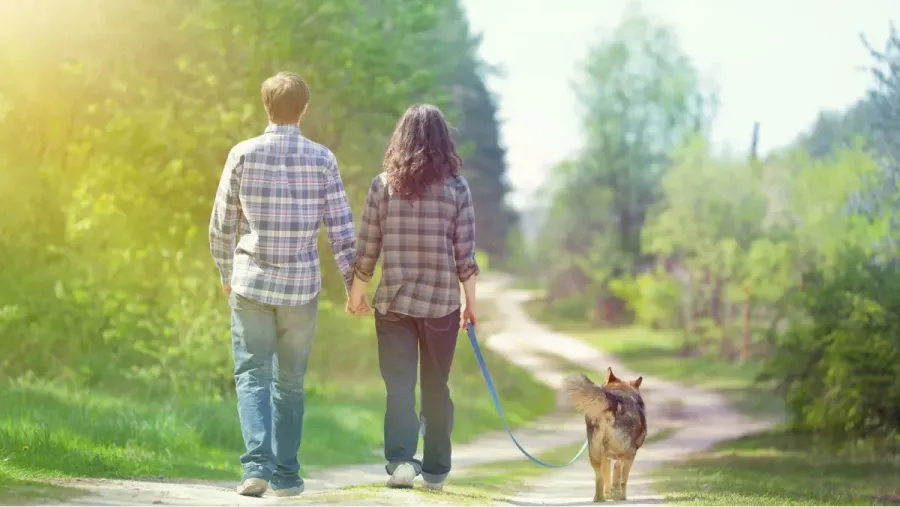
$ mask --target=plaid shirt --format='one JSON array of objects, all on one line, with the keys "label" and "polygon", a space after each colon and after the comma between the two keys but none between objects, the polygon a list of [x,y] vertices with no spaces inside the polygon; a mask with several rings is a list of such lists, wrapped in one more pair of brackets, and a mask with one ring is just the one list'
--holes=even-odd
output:
[{"label": "plaid shirt", "polygon": [[218,188],[209,226],[210,248],[223,284],[228,285],[238,294],[264,304],[291,306],[309,302],[322,289],[317,244],[320,223],[324,220],[335,258],[348,287],[352,279],[355,250],[353,217],[333,154],[326,148],[301,136],[298,126],[269,124],[263,135],[238,144],[229,153]]},{"label": "plaid shirt", "polygon": [[447,179],[441,184],[434,185],[420,198],[411,202],[402,196],[394,196],[383,173],[374,179],[369,189],[358,238],[359,249],[355,265],[356,276],[365,281],[371,280],[378,258],[382,257],[382,276],[372,306],[382,314],[390,311],[416,317],[432,318],[446,316],[460,307],[460,282],[480,273],[475,258],[475,224],[473,203],[468,184],[462,176]]}]

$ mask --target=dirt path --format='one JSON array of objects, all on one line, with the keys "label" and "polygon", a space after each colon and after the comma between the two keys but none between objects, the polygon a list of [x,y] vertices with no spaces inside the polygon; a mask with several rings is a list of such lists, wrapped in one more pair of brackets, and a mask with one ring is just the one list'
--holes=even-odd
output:
[{"label": "dirt path", "polygon": [[[647,476],[649,470],[666,461],[682,459],[689,453],[702,450],[719,441],[736,437],[766,427],[730,410],[724,400],[717,394],[660,380],[641,372],[644,377],[642,389],[648,408],[648,424],[653,432],[667,426],[679,429],[673,437],[647,445],[638,453],[629,482],[629,503],[660,503],[661,499],[652,493]],[[485,345],[532,373],[541,381],[554,388],[559,388],[567,372],[561,370],[559,359],[579,366],[598,379],[607,366],[612,366],[620,376],[630,378],[637,375],[625,368],[614,358],[580,341],[548,330],[537,324],[524,313],[521,303],[528,294],[506,288],[510,279],[494,275],[479,282],[480,297],[494,300],[503,321],[502,331],[485,339]],[[383,465],[361,465],[312,471],[307,480],[306,494],[296,499],[256,499],[239,497],[233,491],[234,483],[202,483],[194,481],[163,482],[85,479],[59,481],[59,484],[86,490],[86,496],[75,499],[75,503],[85,505],[139,505],[160,504],[193,505],[252,505],[309,503],[322,493],[343,487],[382,483],[385,479]],[[510,505],[591,505],[594,474],[584,458],[573,466],[535,478],[526,491],[507,500]],[[516,432],[521,443],[534,453],[584,440],[583,419],[575,414],[562,413],[543,418],[526,430]],[[473,442],[454,448],[454,473],[464,473],[467,467],[522,458],[504,431],[485,435]],[[388,505],[406,503],[402,497],[388,493],[376,503]],[[360,505],[360,498],[349,500],[349,504]],[[435,505],[447,504],[435,495]],[[413,503],[421,505],[421,498],[417,496]]]},{"label": "dirt path", "polygon": [[[510,347],[505,355],[515,361],[513,349],[520,347],[558,356],[585,369],[586,373],[599,381],[607,366],[611,366],[619,377],[631,379],[641,374],[644,378],[641,389],[648,411],[648,425],[652,431],[665,427],[677,428],[677,432],[672,437],[646,445],[639,452],[629,477],[628,505],[661,504],[662,498],[653,492],[648,474],[654,468],[666,462],[682,460],[689,454],[706,449],[718,442],[731,439],[767,428],[772,424],[748,418],[730,408],[724,398],[716,393],[655,378],[647,372],[633,372],[621,364],[618,359],[578,340],[546,329],[536,323],[524,313],[522,303],[528,296],[523,291],[502,290],[504,297],[497,299],[510,326],[496,338],[495,350],[503,351],[503,347]],[[526,490],[508,500],[511,505],[591,505],[594,492],[594,471],[584,459],[570,467],[544,475],[533,481]],[[558,372],[545,371],[542,380],[555,384],[559,379]],[[519,364],[527,366],[523,353]]]}]

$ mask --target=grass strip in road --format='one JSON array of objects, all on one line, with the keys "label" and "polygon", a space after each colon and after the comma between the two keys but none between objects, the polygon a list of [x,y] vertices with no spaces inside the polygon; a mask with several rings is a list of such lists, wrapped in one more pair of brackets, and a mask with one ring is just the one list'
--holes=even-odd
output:
[{"label": "grass strip in road", "polygon": [[785,411],[780,398],[774,394],[770,384],[758,384],[755,380],[762,366],[754,362],[740,363],[728,362],[710,355],[679,357],[680,339],[673,333],[637,327],[625,327],[612,329],[574,331],[569,334],[615,356],[627,367],[638,374],[657,377],[720,392],[737,410],[750,415],[768,418],[780,418]]},{"label": "grass strip in road", "polygon": [[14,478],[6,474],[2,465],[0,465],[0,505],[30,505],[44,503],[66,504],[69,499],[84,495],[82,491],[76,489],[47,484],[41,481],[18,478]]}]

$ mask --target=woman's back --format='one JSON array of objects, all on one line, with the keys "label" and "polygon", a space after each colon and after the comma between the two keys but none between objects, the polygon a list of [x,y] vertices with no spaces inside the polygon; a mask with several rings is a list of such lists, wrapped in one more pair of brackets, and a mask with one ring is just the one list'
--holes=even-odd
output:
[{"label": "woman's back", "polygon": [[475,220],[471,194],[466,180],[459,174],[462,162],[456,151],[448,126],[440,110],[431,105],[416,105],[409,108],[398,122],[384,157],[383,172],[373,180],[369,190],[357,247],[356,274],[362,280],[368,282],[371,278],[380,255],[383,260],[382,278],[375,296],[374,308],[383,314],[392,312],[414,317],[433,318],[445,316],[460,308],[459,282],[464,282],[479,272],[475,259]]},{"label": "woman's back", "polygon": [[[440,489],[451,468],[453,409],[448,383],[460,325],[476,324],[475,287],[478,268],[475,259],[475,221],[471,195],[467,182],[459,173],[461,163],[442,113],[432,105],[416,105],[409,108],[397,124],[384,159],[384,172],[372,180],[358,237],[354,276],[348,296],[347,311],[357,314],[367,314],[370,308],[366,300],[365,285],[371,279],[379,257],[383,259],[381,280],[375,296],[375,329],[378,342],[379,364],[387,391],[384,436],[384,453],[390,487],[411,488],[416,476],[422,474],[426,489]],[[427,422],[427,429],[424,433],[424,450],[421,462],[415,458],[420,427]],[[415,393],[417,375],[421,380],[421,413],[417,418]],[[460,308],[460,281],[466,296],[466,308]]]},{"label": "woman's back", "polygon": [[370,186],[363,223],[359,235],[358,264],[374,267],[379,253],[373,249],[379,242],[382,261],[382,276],[373,306],[382,313],[391,311],[417,317],[440,317],[448,314],[460,307],[459,279],[469,276],[477,269],[474,257],[474,213],[468,184],[462,176],[451,176],[427,186],[416,199],[410,199],[401,195],[388,184],[388,174],[382,173],[375,178]]}]

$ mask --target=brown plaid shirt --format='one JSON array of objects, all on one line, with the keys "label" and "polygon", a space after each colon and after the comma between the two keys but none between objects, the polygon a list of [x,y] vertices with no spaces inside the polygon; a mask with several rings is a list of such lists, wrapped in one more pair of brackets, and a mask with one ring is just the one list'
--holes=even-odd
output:
[{"label": "brown plaid shirt", "polygon": [[386,174],[382,173],[374,179],[369,189],[358,236],[355,273],[361,280],[371,281],[378,258],[382,256],[382,275],[372,306],[382,314],[390,311],[415,317],[433,318],[446,316],[460,307],[460,283],[479,273],[475,257],[475,223],[473,202],[467,181],[461,176],[446,179],[442,184],[435,184],[421,197],[411,202],[403,197],[394,195],[387,181]]}]

